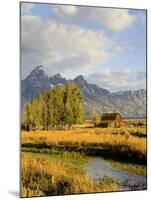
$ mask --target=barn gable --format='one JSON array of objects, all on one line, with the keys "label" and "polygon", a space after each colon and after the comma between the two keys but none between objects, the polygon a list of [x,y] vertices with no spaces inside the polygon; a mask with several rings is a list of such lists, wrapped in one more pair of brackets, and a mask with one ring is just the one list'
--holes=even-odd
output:
[{"label": "barn gable", "polygon": [[102,116],[101,120],[105,121],[112,120],[110,121],[115,120],[116,120],[117,117],[122,118],[120,114],[118,113],[104,113]]},{"label": "barn gable", "polygon": [[101,121],[99,125],[101,127],[120,127],[125,125],[125,123],[122,118],[120,114],[121,113],[104,113],[102,116]]}]

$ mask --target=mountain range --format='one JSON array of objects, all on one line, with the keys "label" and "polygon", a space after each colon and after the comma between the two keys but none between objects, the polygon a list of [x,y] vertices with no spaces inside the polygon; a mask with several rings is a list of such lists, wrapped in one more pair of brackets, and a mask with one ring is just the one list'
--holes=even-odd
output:
[{"label": "mountain range", "polygon": [[128,118],[146,118],[146,91],[145,89],[111,92],[94,84],[89,83],[82,75],[77,76],[74,80],[68,80],[59,74],[55,74],[54,76],[47,76],[44,71],[42,66],[38,64],[25,79],[21,80],[21,103],[22,107],[26,102],[30,101],[41,92],[49,90],[55,87],[53,86],[66,84],[68,81],[72,81],[76,83],[82,91],[84,98],[84,102],[86,117],[90,117],[92,113],[92,108],[96,110],[99,115],[105,112],[120,112],[123,117]]}]

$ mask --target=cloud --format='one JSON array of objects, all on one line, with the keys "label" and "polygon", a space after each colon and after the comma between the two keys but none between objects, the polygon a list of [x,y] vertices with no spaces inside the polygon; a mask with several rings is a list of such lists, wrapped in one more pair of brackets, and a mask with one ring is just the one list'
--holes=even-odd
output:
[{"label": "cloud", "polygon": [[129,14],[129,11],[125,9],[126,10],[118,9],[114,9],[110,10],[108,9],[104,9],[102,13],[100,14],[100,18],[104,19],[103,20],[103,22],[102,22],[107,29],[111,31],[116,31],[114,32],[122,31],[131,26],[135,21],[138,17],[138,15]]},{"label": "cloud", "polygon": [[94,25],[95,25],[100,28],[103,27],[110,31],[117,32],[123,31],[133,25],[136,20],[142,15],[138,14],[130,14],[128,9],[118,9],[112,8],[84,7],[79,7],[73,6],[71,10],[74,11],[70,17],[69,19],[69,13],[71,12],[64,12],[67,11],[69,9],[70,11],[70,7],[66,6],[57,5],[54,9],[54,13],[52,16],[58,21],[62,23],[72,23],[80,25],[91,23]]},{"label": "cloud", "polygon": [[36,65],[42,64],[49,75],[57,73],[60,73],[68,78],[72,78],[82,73],[91,83],[95,83],[101,87],[107,88],[112,91],[132,89],[136,89],[145,87],[145,77],[144,72],[135,72],[129,69],[126,69],[122,71],[112,71],[108,68],[97,73],[92,73],[95,67],[102,66],[102,63],[114,56],[123,53],[127,53],[127,50],[134,51],[136,47],[130,46],[123,46],[114,40],[117,40],[116,34],[110,34],[109,31],[116,32],[123,31],[133,25],[139,19],[140,14],[129,13],[129,10],[123,9],[116,9],[89,7],[65,6],[52,6],[51,11],[51,18],[44,20],[40,17],[31,15],[34,4],[30,4],[22,3],[23,13],[21,19],[21,75],[24,79]]},{"label": "cloud", "polygon": [[143,71],[134,71],[130,69],[124,69],[121,71],[111,71],[110,69],[106,68],[105,70],[97,73],[93,73],[86,77],[88,80],[90,82],[99,86],[103,88],[105,88],[111,91],[128,90],[132,90],[144,88],[146,87],[146,73]]},{"label": "cloud", "polygon": [[21,10],[22,14],[27,14],[31,13],[32,8],[36,5],[33,3],[31,3],[27,2],[29,3],[22,2],[21,5]]},{"label": "cloud", "polygon": [[56,13],[56,14],[60,13],[63,17],[63,15],[68,15],[66,16],[71,15],[72,15],[76,14],[77,10],[77,7],[73,5],[67,5],[69,6],[65,5],[67,6],[62,5],[60,6],[56,6],[54,10]]},{"label": "cloud", "polygon": [[45,69],[48,74],[54,74],[59,72],[68,76],[73,76],[80,73],[85,73],[91,69],[96,64],[100,63],[105,60],[112,56],[112,52],[114,41],[110,39],[102,32],[97,32],[93,30],[87,30],[81,27],[70,25],[59,24],[53,20],[43,21],[40,17],[34,16],[22,16],[21,46],[22,73],[22,77],[25,77],[36,65],[41,64],[45,66]]}]

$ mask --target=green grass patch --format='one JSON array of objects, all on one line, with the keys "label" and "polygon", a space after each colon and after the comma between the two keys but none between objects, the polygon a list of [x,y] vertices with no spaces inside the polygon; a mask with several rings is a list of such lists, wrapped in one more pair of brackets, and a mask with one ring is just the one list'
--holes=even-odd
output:
[{"label": "green grass patch", "polygon": [[112,167],[118,169],[122,171],[128,172],[133,174],[144,175],[142,176],[147,176],[147,169],[146,165],[142,165],[129,163],[119,162],[120,161],[107,160],[107,164]]},{"label": "green grass patch", "polygon": [[54,160],[62,162],[65,165],[70,167],[70,166],[74,168],[74,169],[79,171],[84,172],[85,170],[83,166],[84,164],[88,163],[94,159],[95,158],[89,157],[81,153],[76,152],[60,151],[61,150],[48,149],[42,148],[44,149],[32,148],[34,147],[29,148],[23,147],[22,150],[22,155],[25,154],[30,156],[34,156],[36,158],[41,158],[54,161]]}]

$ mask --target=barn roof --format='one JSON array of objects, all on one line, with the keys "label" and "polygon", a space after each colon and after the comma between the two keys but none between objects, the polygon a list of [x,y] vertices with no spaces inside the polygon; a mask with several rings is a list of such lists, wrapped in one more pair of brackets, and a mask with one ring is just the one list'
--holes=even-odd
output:
[{"label": "barn roof", "polygon": [[118,113],[103,113],[101,120],[102,121],[110,121],[115,120],[117,115],[120,115],[120,117],[122,116]]}]

